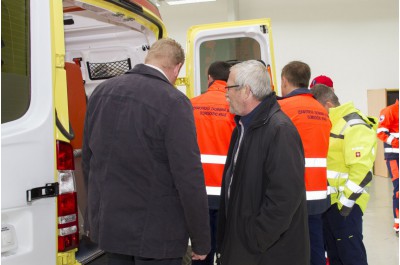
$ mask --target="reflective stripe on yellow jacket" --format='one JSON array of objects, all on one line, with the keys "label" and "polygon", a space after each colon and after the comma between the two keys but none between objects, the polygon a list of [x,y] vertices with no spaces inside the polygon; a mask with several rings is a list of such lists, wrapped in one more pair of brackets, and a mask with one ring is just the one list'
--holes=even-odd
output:
[{"label": "reflective stripe on yellow jacket", "polygon": [[327,162],[328,176],[328,180],[331,187],[331,204],[337,203],[342,215],[345,216],[349,214],[352,208],[355,203],[359,205],[364,213],[369,199],[368,187],[372,179],[372,169],[376,154],[376,137],[375,131],[377,124],[377,118],[367,117],[354,107],[352,102],[350,102],[329,110],[329,115],[332,125]]}]

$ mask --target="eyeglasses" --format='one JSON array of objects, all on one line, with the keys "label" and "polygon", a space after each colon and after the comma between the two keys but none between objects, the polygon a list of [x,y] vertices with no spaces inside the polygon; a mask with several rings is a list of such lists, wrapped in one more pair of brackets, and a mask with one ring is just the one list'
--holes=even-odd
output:
[{"label": "eyeglasses", "polygon": [[227,89],[229,91],[230,88],[240,87],[240,85],[233,85],[229,86],[226,86],[225,89]]}]

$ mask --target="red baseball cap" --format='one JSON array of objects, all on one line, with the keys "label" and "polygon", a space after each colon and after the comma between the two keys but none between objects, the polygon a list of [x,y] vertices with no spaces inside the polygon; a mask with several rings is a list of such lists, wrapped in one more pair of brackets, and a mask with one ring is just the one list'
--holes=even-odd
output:
[{"label": "red baseball cap", "polygon": [[318,84],[322,84],[327,86],[333,88],[333,81],[329,77],[322,75],[319,76],[314,78],[311,83],[310,86],[310,90],[314,85]]}]

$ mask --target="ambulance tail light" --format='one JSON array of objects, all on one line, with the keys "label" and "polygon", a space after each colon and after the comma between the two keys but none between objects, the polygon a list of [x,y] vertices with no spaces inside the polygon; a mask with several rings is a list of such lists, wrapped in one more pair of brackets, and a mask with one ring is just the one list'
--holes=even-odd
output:
[{"label": "ambulance tail light", "polygon": [[79,241],[78,218],[77,197],[75,183],[74,168],[74,158],[72,146],[68,142],[57,141],[57,164],[59,188],[59,193],[57,201],[58,207],[58,251],[62,252],[78,247]]}]

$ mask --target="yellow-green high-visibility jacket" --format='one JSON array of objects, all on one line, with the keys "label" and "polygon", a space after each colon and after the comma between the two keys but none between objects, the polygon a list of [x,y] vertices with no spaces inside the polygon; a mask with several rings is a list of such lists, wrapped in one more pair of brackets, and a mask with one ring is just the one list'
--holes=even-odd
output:
[{"label": "yellow-green high-visibility jacket", "polygon": [[368,189],[367,188],[373,177],[372,170],[376,154],[376,135],[377,119],[373,117],[368,117],[355,108],[352,102],[349,102],[340,106],[329,109],[329,117],[332,124],[327,161],[328,179],[330,185],[331,203],[338,205],[341,215],[347,216],[356,202],[364,213],[369,199]]}]

